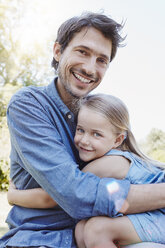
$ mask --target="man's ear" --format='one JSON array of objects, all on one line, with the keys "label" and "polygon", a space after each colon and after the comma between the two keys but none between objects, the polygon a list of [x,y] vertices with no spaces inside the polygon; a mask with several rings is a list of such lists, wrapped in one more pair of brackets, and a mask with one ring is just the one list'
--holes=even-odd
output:
[{"label": "man's ear", "polygon": [[61,55],[61,45],[57,42],[56,41],[53,48],[53,52],[54,58],[58,63]]},{"label": "man's ear", "polygon": [[125,135],[123,134],[119,134],[116,139],[115,142],[114,146],[115,148],[119,147],[122,143],[125,137]]}]

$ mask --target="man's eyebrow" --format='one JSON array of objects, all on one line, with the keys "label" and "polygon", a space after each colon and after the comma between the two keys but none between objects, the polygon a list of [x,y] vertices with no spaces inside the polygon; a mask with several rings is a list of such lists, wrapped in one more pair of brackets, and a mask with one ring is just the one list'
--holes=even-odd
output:
[{"label": "man's eyebrow", "polygon": [[[76,46],[75,49],[80,48],[90,51],[91,51],[93,50],[88,47],[83,45],[78,45],[80,46]],[[110,56],[104,55],[106,54],[99,54],[99,56],[103,57],[107,60],[110,61]]]}]

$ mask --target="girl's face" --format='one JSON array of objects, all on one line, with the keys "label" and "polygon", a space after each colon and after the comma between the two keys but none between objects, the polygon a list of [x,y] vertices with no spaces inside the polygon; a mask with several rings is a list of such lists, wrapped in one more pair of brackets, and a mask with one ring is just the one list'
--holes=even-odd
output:
[{"label": "girl's face", "polygon": [[121,135],[116,135],[114,131],[115,130],[113,126],[105,116],[85,106],[83,106],[80,110],[78,116],[78,120],[75,137],[74,140],[77,150],[78,148],[80,158],[84,161],[87,162],[98,158],[102,156],[106,153],[113,148],[115,148],[120,145],[121,137],[118,137]]}]

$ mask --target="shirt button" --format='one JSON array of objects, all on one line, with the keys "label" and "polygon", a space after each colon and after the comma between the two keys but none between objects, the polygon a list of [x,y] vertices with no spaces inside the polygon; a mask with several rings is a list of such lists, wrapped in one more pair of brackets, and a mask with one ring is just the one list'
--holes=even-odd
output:
[{"label": "shirt button", "polygon": [[69,119],[73,118],[72,117],[69,113],[68,118]]}]

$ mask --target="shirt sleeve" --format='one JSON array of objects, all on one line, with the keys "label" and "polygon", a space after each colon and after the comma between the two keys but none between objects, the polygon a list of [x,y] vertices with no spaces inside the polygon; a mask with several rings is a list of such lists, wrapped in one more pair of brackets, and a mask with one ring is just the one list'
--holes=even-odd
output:
[{"label": "shirt sleeve", "polygon": [[16,150],[20,160],[22,161],[23,167],[54,200],[72,217],[77,219],[81,219],[99,215],[116,216],[121,208],[129,190],[130,184],[128,180],[118,180],[107,178],[103,178],[101,179],[91,173],[84,173],[79,170],[78,166],[68,152],[66,147],[62,141],[56,126],[52,124],[50,118],[42,105],[36,99],[25,94],[23,97],[17,98],[13,98],[8,108],[7,115],[11,141],[12,145]]}]

